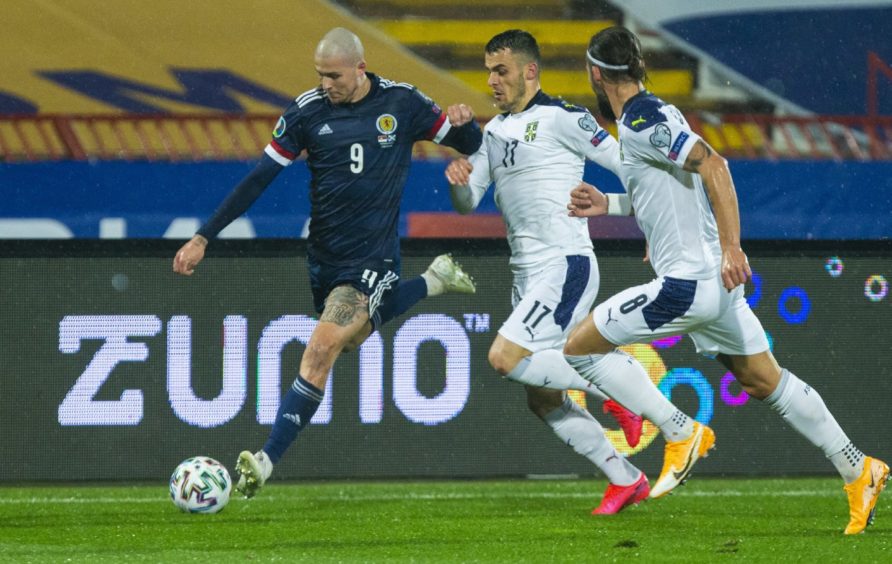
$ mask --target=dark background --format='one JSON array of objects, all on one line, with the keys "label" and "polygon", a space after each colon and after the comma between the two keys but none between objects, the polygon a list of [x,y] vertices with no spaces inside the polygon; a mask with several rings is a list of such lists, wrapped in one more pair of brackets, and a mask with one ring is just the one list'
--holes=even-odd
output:
[{"label": "dark background", "polygon": [[[172,274],[171,261],[179,241],[7,241],[0,249],[0,481],[165,479],[180,460],[201,453],[231,466],[241,449],[259,450],[270,428],[257,422],[257,342],[266,326],[285,315],[313,315],[302,241],[219,241],[191,279]],[[403,278],[419,274],[438,252],[452,251],[479,283],[477,295],[433,297],[383,328],[383,415],[379,423],[361,423],[358,408],[358,353],[343,356],[334,367],[331,422],[307,428],[276,469],[276,478],[482,477],[539,474],[594,474],[594,467],[560,442],[526,408],[522,386],[500,379],[486,361],[489,344],[511,309],[507,245],[502,241],[410,241],[404,245]],[[852,440],[865,452],[887,458],[892,454],[892,437],[883,429],[891,396],[890,296],[874,302],[865,298],[865,282],[871,274],[892,278],[892,247],[886,242],[759,242],[744,245],[760,283],[748,285],[747,296],[771,338],[778,361],[817,389]],[[698,467],[698,473],[731,475],[832,474],[834,469],[815,448],[789,429],[773,411],[751,399],[739,407],[726,404],[719,395],[724,369],[716,362],[696,355],[691,341],[686,337],[672,347],[654,349],[675,374],[702,375],[703,402],[690,385],[680,384],[672,390],[672,400],[693,416],[699,412],[717,432],[717,450]],[[415,316],[435,314],[453,318],[443,326],[462,326],[470,347],[470,393],[456,416],[433,426],[411,421],[393,402],[393,345],[397,331]],[[78,353],[60,353],[59,328],[64,316],[139,315],[158,317],[160,329],[154,336],[130,338],[148,347],[146,361],[118,363],[93,399],[116,401],[124,390],[142,390],[143,416],[137,425],[63,426],[58,421],[59,406],[102,344],[100,340],[82,340]],[[167,327],[173,315],[192,319],[192,386],[205,400],[215,398],[221,389],[223,318],[242,315],[247,321],[247,392],[243,405],[229,422],[209,429],[191,426],[178,419],[169,403],[167,385]],[[643,242],[597,243],[602,282],[599,301],[622,289],[652,279],[650,267],[642,262]],[[431,399],[443,391],[446,362],[443,345],[429,340],[418,347],[417,389]],[[660,472],[663,439],[644,437],[645,448],[630,459],[651,475]],[[294,379],[303,345],[296,342],[284,347],[281,368],[283,391]],[[838,256],[845,266],[841,275],[833,278],[824,266],[830,256]],[[613,425],[590,400],[588,405],[607,428]],[[413,370],[401,364],[397,376],[404,381]],[[783,319],[785,313],[805,318],[797,324]],[[478,314],[474,323],[466,322],[467,314]]]}]

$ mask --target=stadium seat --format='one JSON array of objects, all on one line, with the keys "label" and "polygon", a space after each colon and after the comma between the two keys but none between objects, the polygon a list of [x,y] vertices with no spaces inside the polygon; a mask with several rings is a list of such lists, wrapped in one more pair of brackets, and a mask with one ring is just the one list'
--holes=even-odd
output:
[{"label": "stadium seat", "polygon": [[[473,11],[470,3],[450,3],[443,0],[424,0],[420,2],[408,2],[401,0],[353,0],[345,3],[358,13],[366,16],[373,15],[372,20],[377,27],[424,58],[445,69],[477,91],[488,94],[485,71],[482,65],[482,48],[491,37],[507,29],[515,28],[524,29],[536,36],[542,53],[543,87],[548,93],[585,106],[594,105],[593,95],[582,71],[582,55],[592,34],[617,23],[610,19],[566,19],[568,3],[543,0],[524,4],[523,19],[506,19],[504,15],[516,13],[516,5],[502,0],[485,0],[473,3]],[[695,80],[692,65],[673,57],[657,56],[649,73],[650,81],[648,87],[657,94],[675,103],[689,101],[693,94]],[[464,16],[474,12],[474,19]]]}]

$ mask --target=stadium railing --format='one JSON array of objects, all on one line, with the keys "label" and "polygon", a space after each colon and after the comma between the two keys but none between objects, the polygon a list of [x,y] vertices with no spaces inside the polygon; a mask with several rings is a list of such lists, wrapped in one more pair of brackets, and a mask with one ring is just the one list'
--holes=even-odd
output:
[{"label": "stadium railing", "polygon": [[[28,162],[60,160],[118,160],[185,161],[246,160],[255,159],[268,142],[278,115],[268,114],[60,115],[42,114],[38,115],[0,115],[0,162]],[[825,116],[807,117],[730,114],[722,115],[700,112],[687,115],[692,127],[723,155],[730,158],[775,160],[780,159],[884,161],[892,160],[892,116]],[[455,153],[450,149],[429,143],[415,144],[414,157],[420,159],[440,159],[453,157]],[[607,125],[615,134],[615,126]]]}]

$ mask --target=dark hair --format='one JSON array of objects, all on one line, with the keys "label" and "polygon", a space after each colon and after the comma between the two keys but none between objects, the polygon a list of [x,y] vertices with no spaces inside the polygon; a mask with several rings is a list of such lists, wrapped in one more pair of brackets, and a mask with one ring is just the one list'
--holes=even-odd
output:
[{"label": "dark hair", "polygon": [[591,37],[588,48],[589,64],[593,64],[590,58],[594,58],[608,65],[627,66],[627,69],[609,69],[599,65],[605,78],[611,82],[618,82],[630,78],[636,81],[647,81],[647,76],[639,39],[627,28],[620,26],[614,26],[602,30]]},{"label": "dark hair", "polygon": [[533,62],[540,64],[540,53],[538,44],[536,40],[530,33],[523,30],[515,29],[511,29],[498,34],[490,39],[485,48],[485,53],[495,53],[504,49],[510,49],[513,53],[525,55]]}]

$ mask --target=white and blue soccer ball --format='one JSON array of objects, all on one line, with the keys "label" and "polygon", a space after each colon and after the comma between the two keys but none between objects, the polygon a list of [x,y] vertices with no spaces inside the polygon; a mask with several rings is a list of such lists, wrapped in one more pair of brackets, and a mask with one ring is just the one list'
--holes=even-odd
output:
[{"label": "white and blue soccer ball", "polygon": [[180,510],[190,513],[217,513],[225,507],[229,500],[232,487],[232,481],[226,468],[220,463],[212,458],[200,456],[188,458],[178,465],[171,476],[169,486],[170,495],[173,502]]}]

